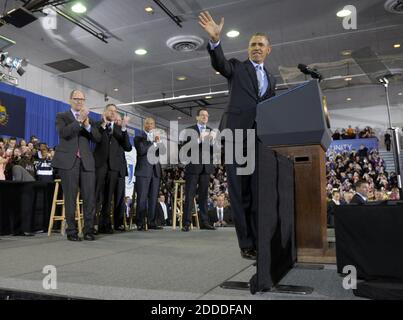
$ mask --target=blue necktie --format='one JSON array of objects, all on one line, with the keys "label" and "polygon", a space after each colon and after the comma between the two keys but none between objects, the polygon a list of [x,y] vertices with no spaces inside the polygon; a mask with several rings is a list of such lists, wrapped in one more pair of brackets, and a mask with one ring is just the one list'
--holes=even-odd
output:
[{"label": "blue necktie", "polygon": [[259,89],[259,96],[261,97],[264,93],[264,85],[265,85],[264,81],[264,77],[262,67],[259,65],[257,65],[256,68],[256,72],[258,81]]}]

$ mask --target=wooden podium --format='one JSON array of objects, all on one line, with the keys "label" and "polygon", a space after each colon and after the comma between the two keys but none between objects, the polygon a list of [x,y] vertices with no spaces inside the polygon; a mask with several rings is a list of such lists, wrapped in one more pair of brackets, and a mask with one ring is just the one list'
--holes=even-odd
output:
[{"label": "wooden podium", "polygon": [[331,142],[330,124],[327,113],[327,108],[317,80],[312,80],[298,87],[258,104],[257,117],[257,135],[264,145],[283,155],[288,157],[294,161],[295,187],[295,214],[297,257],[298,262],[315,263],[335,263],[335,251],[328,248],[327,235],[326,171],[325,162],[325,153]]}]

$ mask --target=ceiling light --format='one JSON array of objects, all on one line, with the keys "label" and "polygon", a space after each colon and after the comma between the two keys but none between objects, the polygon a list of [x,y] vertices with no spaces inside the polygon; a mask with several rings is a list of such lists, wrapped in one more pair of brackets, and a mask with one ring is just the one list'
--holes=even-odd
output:
[{"label": "ceiling light", "polygon": [[348,101],[349,101],[353,100],[350,98],[345,99]]},{"label": "ceiling light", "polygon": [[235,30],[233,30],[229,31],[226,35],[227,35],[227,37],[231,38],[235,38],[239,36],[240,34],[239,32]]},{"label": "ceiling light", "polygon": [[216,71],[218,72],[215,72],[216,75],[220,75],[220,72]]},{"label": "ceiling light", "polygon": [[401,91],[400,93],[397,94],[400,96],[402,96],[403,94]]},{"label": "ceiling light", "polygon": [[147,54],[147,50],[143,49],[137,49],[135,52],[136,55],[143,55]]},{"label": "ceiling light", "polygon": [[349,56],[353,53],[352,52],[351,50],[343,50],[341,53],[341,55],[345,56]]},{"label": "ceiling light", "polygon": [[185,76],[178,76],[176,79],[179,81],[183,81],[187,80],[187,77]]},{"label": "ceiling light", "polygon": [[343,18],[351,15],[353,13],[350,10],[344,9],[337,12],[337,17]]},{"label": "ceiling light", "polygon": [[71,8],[72,11],[79,14],[85,13],[87,10],[86,6],[82,3],[81,2],[77,2],[73,4]]},{"label": "ceiling light", "polygon": [[205,95],[205,99],[212,99],[212,96],[210,95],[206,96]]},{"label": "ceiling light", "polygon": [[401,46],[401,44],[400,43],[396,43],[395,45],[394,43],[394,48],[400,48]]},{"label": "ceiling light", "polygon": [[351,77],[347,77],[343,80],[348,81],[352,81],[352,78]]},{"label": "ceiling light", "polygon": [[154,11],[153,7],[149,6],[147,6],[146,8],[145,6],[145,11],[150,14],[153,14],[154,12]]},{"label": "ceiling light", "polygon": [[181,120],[183,118],[181,117],[177,117],[178,120]]},{"label": "ceiling light", "polygon": [[114,88],[113,91],[118,92],[120,90],[118,88]]}]

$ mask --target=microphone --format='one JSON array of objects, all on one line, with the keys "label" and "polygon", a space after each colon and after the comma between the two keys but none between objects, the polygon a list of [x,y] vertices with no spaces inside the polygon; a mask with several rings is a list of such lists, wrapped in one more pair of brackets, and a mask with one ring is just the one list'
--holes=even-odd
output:
[{"label": "microphone", "polygon": [[307,66],[303,64],[298,64],[298,68],[303,74],[310,75],[314,79],[318,79],[320,82],[323,78],[323,76],[319,73],[317,69],[312,69]]}]

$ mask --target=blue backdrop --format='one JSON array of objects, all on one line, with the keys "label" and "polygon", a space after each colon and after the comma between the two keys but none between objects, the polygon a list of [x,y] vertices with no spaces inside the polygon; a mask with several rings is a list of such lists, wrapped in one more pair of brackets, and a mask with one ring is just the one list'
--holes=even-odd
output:
[{"label": "blue backdrop", "polygon": [[[66,103],[52,99],[0,82],[0,92],[6,93],[25,98],[26,100],[25,123],[25,136],[18,138],[30,139],[31,135],[38,136],[39,140],[47,143],[51,148],[59,144],[58,136],[55,125],[56,114],[67,110],[71,107]],[[89,117],[96,121],[101,121],[101,115],[91,112]]]},{"label": "blue backdrop", "polygon": [[358,151],[360,147],[361,143],[362,144],[367,147],[369,151],[370,151],[374,149],[378,150],[378,139],[376,138],[371,138],[367,139],[353,139],[337,140],[333,140],[326,154],[330,154],[330,152],[343,153],[341,152],[347,151],[349,152],[354,150]]}]

